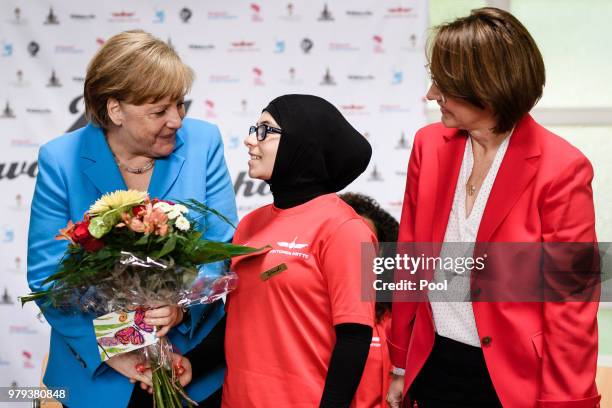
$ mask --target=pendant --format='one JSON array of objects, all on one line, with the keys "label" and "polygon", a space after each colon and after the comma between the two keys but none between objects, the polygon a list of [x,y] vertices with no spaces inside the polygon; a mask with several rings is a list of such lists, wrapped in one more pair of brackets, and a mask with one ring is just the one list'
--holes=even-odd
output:
[{"label": "pendant", "polygon": [[475,193],[476,189],[477,188],[473,185],[468,184],[467,188],[467,192],[469,196],[473,196]]}]

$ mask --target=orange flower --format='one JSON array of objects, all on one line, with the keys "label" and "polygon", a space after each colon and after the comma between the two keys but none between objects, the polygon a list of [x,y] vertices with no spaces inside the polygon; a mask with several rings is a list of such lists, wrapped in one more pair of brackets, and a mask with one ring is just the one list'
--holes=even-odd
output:
[{"label": "orange flower", "polygon": [[54,238],[57,240],[67,240],[71,242],[71,243],[75,243],[74,242],[71,235],[73,232],[75,228],[75,224],[70,220],[65,228],[59,230],[60,233]]}]

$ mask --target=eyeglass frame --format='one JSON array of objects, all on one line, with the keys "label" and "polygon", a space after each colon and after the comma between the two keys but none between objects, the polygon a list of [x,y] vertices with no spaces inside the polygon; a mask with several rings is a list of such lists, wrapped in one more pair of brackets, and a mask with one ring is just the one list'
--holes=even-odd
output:
[{"label": "eyeglass frame", "polygon": [[[282,134],[282,129],[274,127],[265,124],[261,124],[257,126],[250,126],[249,131],[249,136],[253,133],[257,134],[256,135],[256,139],[260,142],[265,140],[268,135],[268,133],[271,133]],[[264,131],[263,136],[259,136],[259,129],[263,127]]]}]

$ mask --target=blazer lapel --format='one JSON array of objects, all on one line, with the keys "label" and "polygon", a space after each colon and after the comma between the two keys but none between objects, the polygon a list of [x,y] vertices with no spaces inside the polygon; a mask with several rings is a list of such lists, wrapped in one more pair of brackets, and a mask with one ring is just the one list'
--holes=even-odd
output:
[{"label": "blazer lapel", "polygon": [[539,164],[538,159],[542,153],[536,140],[537,134],[536,124],[530,115],[526,115],[516,126],[493,186],[484,211],[477,237],[477,242],[487,242],[515,204],[537,172]]},{"label": "blazer lapel", "polygon": [[156,159],[155,165],[149,186],[149,193],[152,198],[165,198],[178,178],[184,163],[185,159],[181,154],[184,143],[181,130],[178,130],[176,138],[176,144],[173,153],[166,157]]},{"label": "blazer lapel", "polygon": [[102,129],[95,126],[89,123],[86,130],[86,135],[81,150],[81,157],[85,159],[82,165],[82,171],[94,185],[102,195],[120,189],[125,189],[127,188],[113,157],[112,153],[105,139]]},{"label": "blazer lapel", "polygon": [[445,143],[438,148],[438,171],[436,200],[434,216],[433,234],[432,241],[439,242],[443,241],[453,201],[459,173],[461,167],[465,146],[467,141],[467,137],[463,131],[449,129],[449,133],[444,135]]}]

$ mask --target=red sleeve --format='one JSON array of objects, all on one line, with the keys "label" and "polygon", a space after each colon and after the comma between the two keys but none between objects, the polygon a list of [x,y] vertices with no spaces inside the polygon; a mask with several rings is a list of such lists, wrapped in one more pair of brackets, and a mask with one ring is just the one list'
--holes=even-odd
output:
[{"label": "red sleeve", "polygon": [[[544,302],[543,352],[540,395],[538,402],[538,407],[555,408],[590,408],[598,406],[599,397],[595,383],[598,347],[597,320],[598,298],[590,302]],[[582,157],[562,170],[550,186],[544,198],[541,210],[543,239],[544,243],[577,242],[596,242],[594,209],[591,185],[593,174],[591,165],[586,158]],[[552,258],[545,252],[544,267],[546,271],[546,262]]]},{"label": "red sleeve", "polygon": [[[406,357],[409,343],[412,331],[412,327],[418,303],[412,302],[402,302],[398,300],[392,303],[392,320],[389,338],[387,340],[391,362],[396,367],[401,368],[405,368]],[[420,132],[416,133],[408,165],[406,184],[399,230],[398,242],[415,242],[414,232],[415,215],[421,158],[421,153]]]},{"label": "red sleeve", "polygon": [[[361,243],[377,243],[377,241],[369,227],[360,219],[350,219],[339,226],[322,249],[321,266],[328,288],[332,311],[333,326],[344,323],[357,323],[372,327],[374,323],[374,301],[362,299],[362,274]],[[371,265],[371,261],[367,264]]]}]

